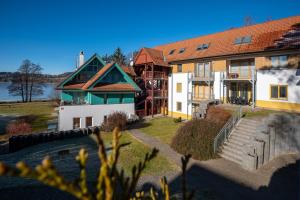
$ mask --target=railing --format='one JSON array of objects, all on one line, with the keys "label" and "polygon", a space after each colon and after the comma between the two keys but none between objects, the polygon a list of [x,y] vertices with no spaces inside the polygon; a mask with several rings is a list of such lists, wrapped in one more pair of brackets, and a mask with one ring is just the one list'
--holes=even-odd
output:
[{"label": "railing", "polygon": [[215,72],[210,72],[208,73],[196,73],[192,76],[192,80],[195,81],[214,81],[215,78],[214,73]]},{"label": "railing", "polygon": [[242,107],[240,106],[235,110],[231,117],[219,132],[217,136],[214,139],[213,148],[215,153],[219,150],[220,146],[222,146],[223,145],[225,141],[227,141],[231,132],[234,127],[238,122],[241,119],[242,115]]},{"label": "railing", "polygon": [[[153,93],[153,97],[168,97],[168,91],[166,90],[154,90]],[[147,95],[151,97],[152,97],[152,91],[151,90],[147,90]]]},{"label": "railing", "polygon": [[60,106],[77,105],[87,105],[88,104],[85,100],[77,101],[63,101],[63,99],[60,103]]},{"label": "railing", "polygon": [[151,72],[153,71],[146,71],[144,75],[143,74],[143,78],[147,78],[160,79],[164,79],[168,78],[167,74],[165,72],[157,71]]},{"label": "railing", "polygon": [[253,72],[252,69],[251,71],[247,71],[242,73],[243,72],[236,73],[226,72],[222,72],[221,74],[221,78],[222,80],[227,79],[225,80],[236,79],[250,79],[248,80],[252,79],[252,73],[254,76],[255,81],[256,79],[256,71]]}]

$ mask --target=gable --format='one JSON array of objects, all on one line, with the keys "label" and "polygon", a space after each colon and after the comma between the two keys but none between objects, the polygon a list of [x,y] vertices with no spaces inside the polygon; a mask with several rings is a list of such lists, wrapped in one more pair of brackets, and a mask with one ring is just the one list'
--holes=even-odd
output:
[{"label": "gable", "polygon": [[[136,91],[140,91],[140,89],[136,84],[129,76],[129,75],[125,73],[122,69],[117,63],[112,63],[114,64],[109,64],[106,66],[100,71],[98,73],[94,78],[96,77],[97,79],[94,80],[84,87],[85,89],[89,89],[89,90],[100,85],[107,84],[105,85],[114,84],[118,84],[119,86],[123,84],[126,84],[132,86]],[[100,75],[98,78],[97,76],[99,73]]]},{"label": "gable", "polygon": [[97,54],[94,54],[91,58],[84,63],[80,68],[75,71],[62,82],[58,85],[58,89],[59,88],[70,85],[79,84],[87,82],[90,79],[99,71],[104,67],[105,63]]}]

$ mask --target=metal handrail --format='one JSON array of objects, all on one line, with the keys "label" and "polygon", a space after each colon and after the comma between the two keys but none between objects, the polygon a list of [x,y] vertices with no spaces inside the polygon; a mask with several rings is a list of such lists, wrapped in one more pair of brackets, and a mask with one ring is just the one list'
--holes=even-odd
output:
[{"label": "metal handrail", "polygon": [[227,122],[222,128],[214,139],[213,148],[215,153],[219,150],[220,146],[222,146],[223,145],[225,141],[227,141],[229,137],[231,132],[234,127],[238,122],[241,119],[242,115],[242,108],[240,105],[234,112],[231,117]]}]

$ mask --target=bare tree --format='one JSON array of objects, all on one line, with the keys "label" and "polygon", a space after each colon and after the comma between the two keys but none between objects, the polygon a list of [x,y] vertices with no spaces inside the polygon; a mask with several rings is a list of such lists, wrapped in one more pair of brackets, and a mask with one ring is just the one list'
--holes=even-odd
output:
[{"label": "bare tree", "polygon": [[17,73],[14,73],[11,84],[8,87],[9,93],[12,95],[17,96],[21,96],[23,102],[33,101],[32,100],[32,96],[36,95],[40,95],[43,94],[43,81],[41,77],[43,68],[40,65],[32,63],[30,60],[27,59],[23,61],[21,65],[17,71]]}]

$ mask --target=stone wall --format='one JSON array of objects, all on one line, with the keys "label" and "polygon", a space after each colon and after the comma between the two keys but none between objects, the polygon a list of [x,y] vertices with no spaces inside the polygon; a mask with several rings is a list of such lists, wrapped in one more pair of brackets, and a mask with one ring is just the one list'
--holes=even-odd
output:
[{"label": "stone wall", "polygon": [[9,138],[8,147],[8,152],[5,153],[9,153],[17,151],[26,147],[38,144],[62,139],[78,137],[86,136],[92,134],[97,127],[92,127],[90,128],[86,128],[70,130],[66,131],[48,132],[44,132],[36,134],[23,135],[13,136]]}]

